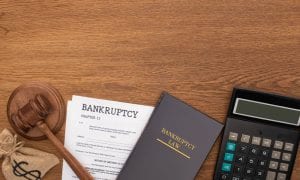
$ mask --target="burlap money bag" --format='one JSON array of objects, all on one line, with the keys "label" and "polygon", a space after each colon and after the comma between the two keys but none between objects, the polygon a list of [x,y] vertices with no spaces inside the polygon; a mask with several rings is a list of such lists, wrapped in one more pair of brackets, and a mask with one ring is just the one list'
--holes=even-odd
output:
[{"label": "burlap money bag", "polygon": [[53,167],[59,163],[59,159],[55,155],[47,153],[42,151],[27,147],[23,147],[24,143],[22,142],[17,142],[17,136],[12,134],[8,129],[4,129],[0,135],[0,155],[1,159],[4,158],[2,165],[2,170],[3,174],[7,180],[39,180]]}]

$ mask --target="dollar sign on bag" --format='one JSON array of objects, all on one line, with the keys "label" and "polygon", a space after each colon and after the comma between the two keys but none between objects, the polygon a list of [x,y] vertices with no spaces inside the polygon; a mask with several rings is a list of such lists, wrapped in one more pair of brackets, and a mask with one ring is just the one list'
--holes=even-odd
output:
[{"label": "dollar sign on bag", "polygon": [[28,164],[28,163],[24,161],[18,162],[14,160],[14,165],[12,166],[13,168],[13,173],[15,176],[27,178],[25,179],[30,180],[41,180],[41,172],[37,170],[32,170],[28,171],[23,168],[25,167],[22,167],[22,165],[27,166]]}]

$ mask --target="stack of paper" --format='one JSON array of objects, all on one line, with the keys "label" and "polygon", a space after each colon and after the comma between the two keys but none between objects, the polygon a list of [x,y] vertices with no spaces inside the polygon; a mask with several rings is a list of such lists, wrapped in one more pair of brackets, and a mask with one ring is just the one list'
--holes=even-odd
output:
[{"label": "stack of paper", "polygon": [[[65,146],[79,161],[83,166],[87,168],[94,178],[100,180],[111,180],[116,179],[119,173],[141,134],[145,127],[150,117],[154,107],[99,99],[87,98],[88,97],[73,96],[72,101],[68,101],[67,111],[67,115],[65,135]],[[64,162],[63,167],[62,180],[69,180],[78,179],[66,162]]]}]

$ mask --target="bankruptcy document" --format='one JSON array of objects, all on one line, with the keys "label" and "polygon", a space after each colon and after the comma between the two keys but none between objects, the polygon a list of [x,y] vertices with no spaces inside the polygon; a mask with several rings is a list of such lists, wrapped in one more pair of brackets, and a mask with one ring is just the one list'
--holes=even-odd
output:
[{"label": "bankruptcy document", "polygon": [[[65,134],[65,146],[81,163],[91,174],[96,180],[112,180],[116,179],[124,164],[144,129],[149,119],[154,108],[150,106],[141,105],[107,100],[90,98],[78,96],[73,96],[71,101],[68,102],[67,111],[67,116]],[[63,165],[62,180],[72,180],[79,179],[64,160]]]}]

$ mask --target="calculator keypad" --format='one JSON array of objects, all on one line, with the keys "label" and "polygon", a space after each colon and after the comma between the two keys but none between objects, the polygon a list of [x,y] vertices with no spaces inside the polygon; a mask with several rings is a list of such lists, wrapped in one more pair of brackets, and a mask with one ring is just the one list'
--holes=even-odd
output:
[{"label": "calculator keypad", "polygon": [[221,174],[220,179],[240,180],[255,179],[278,180],[286,180],[288,171],[289,171],[293,148],[294,148],[294,144],[287,142],[277,140],[273,140],[269,138],[263,137],[253,136],[245,134],[239,134],[235,132],[230,132],[226,144],[225,148],[225,152],[221,169]]}]

